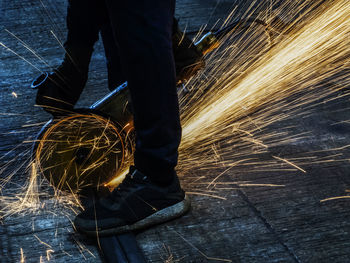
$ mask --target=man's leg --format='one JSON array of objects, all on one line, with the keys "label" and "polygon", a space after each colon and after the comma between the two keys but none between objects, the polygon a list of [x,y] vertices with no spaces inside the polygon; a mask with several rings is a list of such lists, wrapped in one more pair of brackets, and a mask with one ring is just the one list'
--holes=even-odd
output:
[{"label": "man's leg", "polygon": [[111,23],[108,16],[108,12],[104,0],[70,0],[67,13],[67,24],[68,32],[67,41],[65,42],[65,46],[68,50],[73,49],[74,53],[90,55],[90,56],[82,56],[80,59],[87,64],[90,60],[92,50],[95,43],[98,39],[99,31],[101,35],[104,47],[107,64],[108,76],[108,85],[110,90],[112,90],[127,80],[123,75],[120,61],[119,48],[113,36],[113,31],[111,27]]},{"label": "man's leg", "polygon": [[98,39],[98,35],[101,25],[101,18],[100,20],[101,12],[101,3],[97,0],[68,0],[67,16],[66,21],[68,31],[67,34],[67,38],[65,43],[65,47],[69,49],[74,49],[74,51],[80,49],[93,51],[92,50],[95,43]]},{"label": "man's leg", "polygon": [[[69,0],[68,3],[66,25],[67,23],[67,38],[64,44],[66,52],[62,64],[49,74],[49,78],[42,84],[38,88],[37,100],[36,101],[38,105],[42,105],[47,111],[54,114],[72,110],[87,82],[89,65],[94,45],[98,39],[98,34],[102,28],[110,28],[110,23],[104,1],[94,0]],[[120,64],[120,58],[113,55],[119,51],[114,51],[116,47],[114,39],[103,34],[104,45],[108,62],[107,67]],[[115,68],[117,73],[117,67],[113,66]],[[117,61],[112,61],[114,59]]]},{"label": "man's leg", "polygon": [[175,80],[175,70],[171,39],[172,25],[175,0],[139,0],[133,1],[111,0],[107,3],[113,30],[119,46],[123,69],[130,88],[133,107],[136,137],[135,167],[131,167],[129,173],[121,184],[106,197],[101,199],[93,206],[88,208],[77,216],[74,223],[78,231],[91,235],[106,235],[144,228],[181,216],[189,209],[190,203],[181,187],[175,171],[178,155],[178,148],[181,137],[181,129]]},{"label": "man's leg", "polygon": [[[101,26],[101,37],[103,42],[105,53],[107,63],[108,79],[108,87],[111,91],[126,81],[126,79],[123,73],[122,69],[119,47],[117,44],[113,35],[113,31],[109,19],[107,16],[105,23]],[[108,16],[107,11],[107,9],[105,15]]]},{"label": "man's leg", "polygon": [[175,0],[161,0],[147,1],[143,0],[127,1],[110,0],[107,4],[114,33],[121,50],[121,59],[123,68],[130,87],[136,133],[135,166],[157,183],[168,184],[176,174],[174,169],[177,163],[178,154],[177,150],[181,139],[181,128],[180,124],[174,60],[172,49],[172,27],[175,4]]}]

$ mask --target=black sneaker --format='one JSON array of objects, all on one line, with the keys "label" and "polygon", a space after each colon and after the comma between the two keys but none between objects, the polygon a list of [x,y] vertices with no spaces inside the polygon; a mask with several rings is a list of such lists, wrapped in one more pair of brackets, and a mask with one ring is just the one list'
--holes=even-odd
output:
[{"label": "black sneaker", "polygon": [[179,217],[188,211],[190,207],[190,201],[181,188],[177,176],[175,176],[172,183],[168,186],[159,186],[151,182],[149,178],[140,172],[136,168],[131,167],[129,173],[120,185],[111,193],[107,197],[102,198],[77,216],[74,221],[74,225],[78,231],[92,236],[103,236],[143,229],[153,225],[162,223],[175,218]]}]

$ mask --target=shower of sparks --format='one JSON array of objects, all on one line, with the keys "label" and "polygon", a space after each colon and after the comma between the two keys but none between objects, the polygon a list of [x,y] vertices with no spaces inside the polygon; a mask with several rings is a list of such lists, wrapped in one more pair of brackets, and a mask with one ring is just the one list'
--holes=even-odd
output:
[{"label": "shower of sparks", "polygon": [[[237,171],[291,171],[307,173],[308,164],[350,161],[346,158],[341,159],[343,150],[347,149],[349,145],[325,151],[338,153],[321,157],[316,156],[323,151],[306,153],[302,156],[291,156],[287,158],[270,153],[271,148],[311,140],[313,135],[307,132],[295,134],[293,125],[270,129],[266,129],[296,116],[302,119],[312,114],[316,106],[323,103],[322,99],[339,99],[334,95],[343,88],[350,87],[349,77],[344,77],[343,70],[349,68],[350,48],[349,42],[350,30],[350,3],[346,0],[337,0],[330,3],[324,3],[321,8],[315,4],[302,4],[296,5],[296,1],[287,1],[278,9],[283,10],[290,9],[292,14],[304,9],[302,15],[288,23],[276,24],[280,29],[274,38],[273,45],[265,33],[266,27],[250,25],[248,29],[230,35],[217,50],[206,56],[207,69],[187,82],[185,89],[191,91],[180,98],[183,132],[178,169],[180,175],[188,173],[192,170],[209,170],[213,168],[219,168],[221,172],[213,177],[199,176],[186,185],[188,194],[206,196],[224,200],[219,191],[249,187],[287,187],[283,185],[269,183],[241,182],[231,176]],[[1,205],[0,218],[14,214],[39,213],[43,211],[71,219],[72,215],[77,214],[81,206],[76,190],[66,183],[63,174],[60,185],[67,187],[69,194],[55,189],[54,193],[45,193],[40,189],[47,186],[47,182],[38,174],[41,165],[35,160],[28,165],[29,179],[18,194],[12,196],[0,195]],[[90,147],[95,151],[107,149],[105,154],[100,156],[95,163],[85,167],[81,174],[89,174],[106,163],[106,153],[118,154],[118,149],[111,149],[120,138],[111,140],[104,130],[110,125],[105,122],[99,137],[84,139],[83,134],[79,143],[75,141],[64,151],[71,151],[83,145]],[[64,132],[53,131],[53,140],[46,138],[47,145],[41,156],[42,160],[49,160],[57,146],[64,138]],[[26,164],[22,164],[8,175],[3,176],[8,166],[1,167],[0,193],[12,178]],[[127,169],[121,169],[119,176],[104,184],[110,187],[119,184],[127,173]],[[46,257],[49,261],[54,252],[51,246],[36,236],[37,241],[48,248]],[[0,45],[22,59],[41,72],[39,68],[1,42]],[[59,207],[68,208],[72,213],[56,212],[51,208]],[[76,241],[79,250],[94,255],[84,245]],[[75,124],[72,122],[67,124],[65,132],[69,133]],[[321,201],[350,198],[349,196],[327,198]],[[67,166],[65,175],[72,172],[72,161]],[[205,258],[231,262],[225,259],[211,258],[199,251]],[[228,24],[234,17],[235,11],[223,23]],[[26,261],[21,247],[21,262]],[[269,155],[268,160],[260,160],[263,155]],[[30,51],[34,51],[23,42],[23,46]],[[56,40],[63,46],[56,35],[51,31]],[[16,156],[9,164],[17,161]],[[23,144],[33,143],[32,139]],[[55,167],[45,167],[46,171]],[[18,97],[13,91],[12,96]],[[252,14],[256,10],[249,10]]]},{"label": "shower of sparks", "polygon": [[[278,164],[271,161],[258,164],[259,154],[267,153],[271,147],[291,143],[298,140],[311,138],[312,134],[293,135],[293,127],[282,127],[277,131],[268,131],[266,127],[299,115],[300,119],[312,113],[313,107],[318,105],[320,100],[337,92],[342,88],[349,87],[349,78],[344,77],[343,70],[349,67],[350,48],[349,43],[350,3],[346,1],[335,1],[331,4],[324,4],[320,10],[314,5],[309,6],[309,16],[296,19],[284,28],[278,42],[270,49],[260,48],[266,45],[266,40],[262,40],[262,33],[257,30],[241,36],[230,46],[225,46],[223,52],[217,52],[208,57],[208,69],[187,84],[187,88],[192,91],[191,98],[185,97],[182,102],[182,110],[183,136],[180,148],[180,170],[189,171],[198,165],[199,169],[217,165],[218,158],[214,158],[209,146],[216,145],[215,156],[219,155],[221,160],[219,163],[227,167],[234,162],[245,159],[239,166],[251,166],[251,169],[267,169],[271,167],[277,168]],[[276,160],[305,173],[306,171],[300,164],[305,164],[314,157],[310,156],[302,162],[296,163],[292,160],[277,156],[271,156]],[[332,87],[327,81],[327,88],[322,87],[322,82],[332,77]],[[254,50],[262,51],[257,54]]]}]

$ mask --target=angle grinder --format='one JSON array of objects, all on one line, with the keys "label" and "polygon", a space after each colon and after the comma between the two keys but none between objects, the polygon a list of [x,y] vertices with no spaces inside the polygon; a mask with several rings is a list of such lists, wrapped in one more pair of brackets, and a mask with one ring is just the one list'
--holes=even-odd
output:
[{"label": "angle grinder", "polygon": [[[56,116],[44,125],[38,135],[33,146],[32,157],[40,174],[44,175],[55,189],[75,192],[85,188],[104,186],[114,188],[122,181],[133,161],[134,146],[135,138],[132,113],[129,101],[129,94],[127,82],[126,82],[86,109],[76,109],[66,115]],[[178,29],[173,34],[174,53],[178,83],[182,83],[191,77],[204,67],[204,55],[218,47],[221,39],[228,33],[245,24],[241,21],[238,21],[216,32],[208,32],[195,44]],[[50,77],[49,73],[45,73],[34,80],[31,85],[32,89],[44,88]]]}]

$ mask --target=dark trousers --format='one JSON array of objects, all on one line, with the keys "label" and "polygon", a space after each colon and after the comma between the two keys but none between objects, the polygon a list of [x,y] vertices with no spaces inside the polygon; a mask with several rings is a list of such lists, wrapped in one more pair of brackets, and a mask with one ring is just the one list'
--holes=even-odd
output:
[{"label": "dark trousers", "polygon": [[[68,36],[66,45],[82,45],[87,47],[92,46],[97,41],[99,29],[104,43],[107,59],[110,64],[109,73],[112,79],[119,80],[125,78],[128,82],[132,101],[136,134],[135,166],[153,180],[160,183],[168,183],[176,175],[174,169],[177,163],[178,155],[178,148],[181,137],[181,129],[176,86],[175,69],[171,38],[173,18],[175,5],[175,0],[106,0],[106,6],[102,5],[100,0],[70,0],[67,17]],[[114,41],[110,39],[114,36]]]},{"label": "dark trousers", "polygon": [[94,45],[99,38],[99,33],[101,34],[107,62],[108,78],[108,86],[111,91],[126,81],[126,79],[123,73],[120,60],[119,49],[113,37],[113,32],[106,7],[104,0],[68,0],[67,19],[67,26],[68,32],[65,46],[67,50],[73,49],[74,50],[85,50],[87,54],[91,54]]}]

